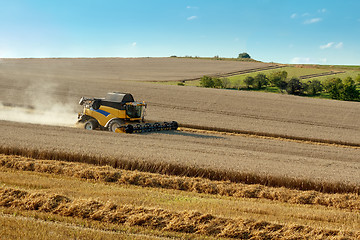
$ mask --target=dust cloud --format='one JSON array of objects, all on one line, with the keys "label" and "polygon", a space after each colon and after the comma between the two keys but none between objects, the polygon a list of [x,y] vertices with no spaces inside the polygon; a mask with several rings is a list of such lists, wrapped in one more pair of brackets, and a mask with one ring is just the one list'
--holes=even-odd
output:
[{"label": "dust cloud", "polygon": [[36,83],[33,83],[22,92],[20,96],[13,96],[11,100],[0,101],[0,120],[12,121],[26,123],[60,126],[76,126],[78,107],[77,102],[68,103],[70,102],[64,102],[64,98],[56,97],[56,92],[58,88],[56,84],[47,82],[40,81]]}]

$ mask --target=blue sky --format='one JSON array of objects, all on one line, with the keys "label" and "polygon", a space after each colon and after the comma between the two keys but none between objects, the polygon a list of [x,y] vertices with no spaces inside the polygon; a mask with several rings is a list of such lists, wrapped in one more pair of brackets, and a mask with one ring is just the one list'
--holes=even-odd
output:
[{"label": "blue sky", "polygon": [[344,64],[360,65],[360,0],[352,0],[241,0],[195,0],[189,1],[171,0],[27,0],[0,0],[0,58],[43,57],[166,57],[172,55],[210,57],[217,55],[223,57],[235,57],[242,52],[247,52],[255,59],[267,62],[295,63]]}]

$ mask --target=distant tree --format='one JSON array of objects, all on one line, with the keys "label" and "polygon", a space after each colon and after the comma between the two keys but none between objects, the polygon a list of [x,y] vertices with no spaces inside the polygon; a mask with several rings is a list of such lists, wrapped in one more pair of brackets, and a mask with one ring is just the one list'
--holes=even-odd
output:
[{"label": "distant tree", "polygon": [[329,79],[325,80],[324,84],[323,84],[325,91],[329,93],[330,97],[333,99],[340,99],[341,97],[341,92],[344,86],[341,79],[339,78],[331,78],[333,79]]},{"label": "distant tree", "polygon": [[244,52],[242,54],[241,52],[238,56],[238,58],[245,59],[243,58],[247,59],[250,59],[251,58],[249,54]]},{"label": "distant tree", "polygon": [[304,89],[303,86],[302,82],[297,78],[296,77],[292,77],[287,84],[286,90],[288,94],[298,95],[302,94]]},{"label": "distant tree", "polygon": [[355,81],[350,77],[346,77],[342,82],[344,83],[342,84],[349,85],[354,85],[355,83]]},{"label": "distant tree", "polygon": [[223,88],[223,84],[220,78],[213,78],[214,86],[216,88]]},{"label": "distant tree", "polygon": [[355,100],[359,100],[360,98],[360,93],[358,89],[357,91],[357,87],[354,80],[350,77],[346,77],[343,81],[339,78],[327,79],[324,83],[324,88],[329,94],[331,98],[341,100],[350,101]]},{"label": "distant tree", "polygon": [[313,96],[317,94],[323,90],[323,87],[320,81],[315,79],[316,80],[311,81],[310,80],[306,86],[306,89],[305,89],[308,95],[309,95]]},{"label": "distant tree", "polygon": [[235,80],[234,87],[235,88],[237,89],[240,90],[242,83],[241,85],[241,80],[240,79],[236,81]]},{"label": "distant tree", "polygon": [[285,89],[286,90],[288,83],[284,80],[282,80],[278,82],[276,86],[281,90],[282,93]]},{"label": "distant tree", "polygon": [[254,84],[254,78],[250,76],[247,76],[244,80],[244,82],[248,89]]},{"label": "distant tree", "polygon": [[260,73],[256,75],[254,79],[253,86],[256,89],[261,89],[262,87],[267,85],[268,84],[268,80],[266,75],[262,73]]},{"label": "distant tree", "polygon": [[272,86],[280,87],[278,86],[280,85],[284,85],[285,80],[286,81],[288,73],[285,71],[275,71],[277,72],[272,72],[269,76],[269,81]]},{"label": "distant tree", "polygon": [[358,74],[355,78],[355,82],[356,84],[360,84],[360,74]]},{"label": "distant tree", "polygon": [[212,77],[208,76],[204,75],[206,76],[203,76],[200,80],[200,86],[202,87],[211,88],[215,87],[215,85],[214,81]]},{"label": "distant tree", "polygon": [[347,77],[347,78],[343,80],[343,87],[340,92],[340,99],[343,100],[348,101],[355,100],[359,99],[360,93],[357,89],[356,86],[355,82],[351,77]]},{"label": "distant tree", "polygon": [[223,78],[221,79],[223,88],[230,88],[231,86],[231,82],[229,78]]}]

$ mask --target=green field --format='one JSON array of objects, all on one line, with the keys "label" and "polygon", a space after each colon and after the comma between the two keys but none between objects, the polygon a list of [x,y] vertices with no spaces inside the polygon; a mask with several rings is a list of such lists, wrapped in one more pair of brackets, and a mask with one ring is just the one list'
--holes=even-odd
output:
[{"label": "green field", "polygon": [[[341,73],[333,75],[324,76],[305,79],[302,81],[306,82],[312,79],[317,79],[321,81],[325,80],[329,78],[338,77],[342,79],[348,77],[352,77],[353,79],[360,74],[360,67],[356,66],[335,66],[337,67],[329,66],[322,66],[309,68],[305,68],[292,66],[288,66],[283,68],[268,70],[261,71],[245,74],[235,75],[227,78],[231,81],[232,86],[239,84],[244,85],[243,81],[246,77],[250,76],[255,77],[257,74],[262,73],[268,75],[274,72],[279,71],[286,71],[288,74],[288,78],[304,76],[304,75],[317,74],[323,73],[331,71],[345,71],[345,73]],[[187,81],[184,86],[200,86],[200,80],[195,80],[193,81]],[[172,85],[176,85],[179,83],[176,81],[171,81],[169,82],[161,82],[160,84]]]},{"label": "green field", "polygon": [[[288,74],[287,78],[297,77],[298,78],[305,75],[326,73],[332,71],[340,71],[344,72],[332,75],[320,76],[301,80],[303,82],[307,82],[316,79],[322,81],[331,78],[339,78],[344,79],[348,77],[355,79],[360,73],[360,66],[342,66],[320,65],[299,66],[293,65],[288,65],[282,68],[276,69],[267,70],[244,74],[236,75],[227,77],[230,81],[230,89],[237,89],[246,90],[246,86],[243,81],[247,76],[255,77],[257,74],[262,73],[268,76],[272,73],[278,71],[286,71]],[[272,87],[268,86],[264,88],[259,90],[250,90],[253,91],[257,91],[277,93],[282,93],[277,87]],[[193,81],[188,81],[184,83],[184,86],[191,86],[200,87],[200,80],[195,80]],[[314,97],[319,98],[330,98],[329,93],[322,92],[322,93]],[[159,84],[173,85],[177,85],[182,84],[178,81],[172,81],[170,82],[162,82]],[[360,89],[360,86],[357,87]]]},{"label": "green field", "polygon": [[[240,80],[240,84],[246,86],[243,82],[244,79],[249,76],[255,77],[257,74],[262,73],[266,75],[269,75],[274,72],[279,71],[286,71],[288,74],[288,78],[304,76],[304,75],[317,74],[323,73],[331,71],[344,71],[344,70],[336,68],[330,68],[326,69],[320,68],[302,68],[290,66],[282,68],[273,70],[268,70],[238,75],[228,77],[233,85],[236,85]],[[317,79],[321,81],[325,80],[329,78],[338,77],[342,79],[350,76],[350,77],[354,78],[358,75],[360,74],[360,70],[347,70],[343,73],[338,74],[319,77],[309,78],[310,79],[305,79],[302,81],[306,82],[312,79]],[[186,85],[194,86],[199,86],[199,81],[195,81],[191,82],[186,82]]]}]

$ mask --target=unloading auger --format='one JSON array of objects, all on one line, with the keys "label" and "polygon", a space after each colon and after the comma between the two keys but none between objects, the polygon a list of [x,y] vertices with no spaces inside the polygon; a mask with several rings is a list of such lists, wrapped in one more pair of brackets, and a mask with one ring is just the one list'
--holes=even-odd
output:
[{"label": "unloading auger", "polygon": [[84,123],[84,128],[88,130],[96,130],[94,129],[108,130],[113,132],[128,133],[134,133],[151,132],[169,130],[175,130],[179,127],[177,121],[165,122],[145,122],[144,120],[146,104],[145,102],[136,102],[130,93],[110,92],[105,98],[88,98],[82,97],[79,102],[80,105],[84,106],[83,112],[78,114],[78,122]]}]

